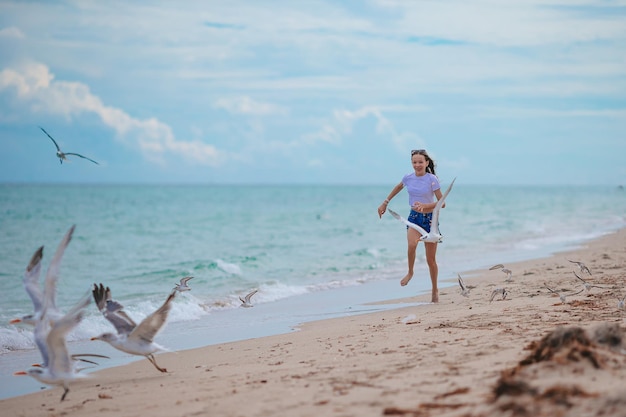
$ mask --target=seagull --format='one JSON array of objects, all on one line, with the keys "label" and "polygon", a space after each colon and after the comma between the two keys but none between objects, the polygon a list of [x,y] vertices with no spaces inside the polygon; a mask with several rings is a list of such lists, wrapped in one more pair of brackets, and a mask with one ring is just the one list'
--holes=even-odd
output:
[{"label": "seagull", "polygon": [[172,291],[161,307],[147,317],[138,325],[129,317],[123,309],[123,305],[111,298],[111,291],[109,287],[94,284],[94,288],[92,292],[94,300],[99,310],[103,315],[116,329],[117,333],[104,333],[90,339],[105,341],[115,348],[129,354],[145,356],[160,372],[167,372],[167,370],[158,366],[153,354],[166,349],[153,342],[153,340],[165,323],[177,291]]},{"label": "seagull", "polygon": [[618,302],[617,307],[619,310],[623,310],[626,308],[625,305],[626,296],[624,296],[621,298],[617,297]]},{"label": "seagull", "polygon": [[182,292],[186,291],[190,291],[191,289],[187,284],[187,282],[193,278],[192,276],[188,276],[180,279],[180,283],[175,284],[174,291]]},{"label": "seagull", "polygon": [[23,322],[34,326],[34,336],[35,342],[42,356],[42,367],[48,366],[48,352],[46,340],[53,322],[61,318],[64,315],[57,309],[56,302],[56,289],[59,276],[61,260],[75,230],[75,225],[72,225],[65,235],[60,243],[54,256],[50,263],[45,278],[43,292],[38,283],[41,270],[41,262],[43,255],[43,246],[37,249],[33,255],[26,269],[23,279],[23,285],[33,304],[34,309],[34,313],[22,317],[11,321],[12,324]]},{"label": "seagull", "polygon": [[[85,376],[78,374],[72,356],[69,354],[66,343],[66,337],[69,332],[79,324],[85,313],[85,307],[90,303],[90,295],[87,293],[76,306],[71,309],[67,314],[55,321],[47,335],[45,340],[47,361],[47,366],[43,367],[35,367],[28,370],[15,372],[14,375],[28,375],[45,384],[52,385],[61,385],[64,391],[61,397],[62,402],[69,391],[69,382]],[[45,317],[46,311],[43,312]]]},{"label": "seagull", "polygon": [[458,282],[461,289],[461,295],[465,297],[469,297],[470,291],[470,289],[469,288],[465,286],[464,282],[460,274],[456,274],[458,275]]},{"label": "seagull", "polygon": [[584,291],[584,288],[579,291],[575,293],[567,293],[559,292],[555,291],[548,287],[546,283],[544,283],[544,285],[551,293],[556,294],[558,295],[562,304],[565,304],[566,302],[566,297],[570,295],[575,295],[579,294]]},{"label": "seagull", "polygon": [[568,259],[569,262],[577,264],[580,270],[580,272],[586,272],[590,275],[592,275],[588,267],[582,262],[577,261],[573,261]]},{"label": "seagull", "polygon": [[503,264],[497,264],[488,269],[491,270],[499,269],[507,275],[505,282],[512,282],[512,272],[510,269],[506,268],[505,268]]},{"label": "seagull", "polygon": [[250,302],[252,296],[256,294],[258,290],[256,289],[246,295],[243,299],[240,296],[239,298],[242,303],[240,307],[247,307],[245,308],[253,307],[253,306]]},{"label": "seagull", "polygon": [[389,208],[388,211],[392,216],[406,225],[418,231],[421,236],[419,240],[426,242],[431,242],[433,243],[442,242],[443,236],[440,234],[438,220],[440,210],[456,179],[456,176],[442,196],[442,198],[438,200],[436,205],[432,213],[430,232],[426,232],[422,227],[410,222]]},{"label": "seagull", "polygon": [[507,290],[504,288],[497,288],[492,291],[490,299],[490,303],[492,302],[497,294],[502,294],[502,300],[506,299],[506,298],[508,294]]},{"label": "seagull", "polygon": [[573,270],[574,275],[583,283],[584,288],[588,293],[591,289],[592,288],[604,288],[604,287],[596,285],[593,285],[589,283],[581,277],[574,271]]},{"label": "seagull", "polygon": [[57,150],[56,155],[59,159],[61,164],[62,164],[64,160],[68,160],[66,156],[71,155],[77,156],[84,159],[88,160],[98,165],[100,164],[94,160],[77,153],[69,152],[65,152],[61,151],[60,147],[52,136],[41,127],[39,128],[51,139],[55,146]]}]

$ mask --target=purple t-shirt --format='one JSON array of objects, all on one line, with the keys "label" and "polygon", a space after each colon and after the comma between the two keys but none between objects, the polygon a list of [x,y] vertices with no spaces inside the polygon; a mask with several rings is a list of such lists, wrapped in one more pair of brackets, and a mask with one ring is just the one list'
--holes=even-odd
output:
[{"label": "purple t-shirt", "polygon": [[408,192],[409,196],[409,203],[411,207],[415,202],[426,203],[431,203],[435,201],[434,191],[440,189],[440,184],[437,177],[435,175],[428,173],[420,177],[416,176],[414,172],[406,175],[401,179]]}]

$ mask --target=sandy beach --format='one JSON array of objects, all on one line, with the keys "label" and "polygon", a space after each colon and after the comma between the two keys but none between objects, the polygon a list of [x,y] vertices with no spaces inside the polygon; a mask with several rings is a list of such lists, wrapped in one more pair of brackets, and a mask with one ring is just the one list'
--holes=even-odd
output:
[{"label": "sandy beach", "polygon": [[[462,272],[466,284],[473,287],[468,298],[461,296],[458,285],[440,290],[439,304],[413,305],[398,309],[308,323],[295,332],[184,351],[159,354],[156,361],[169,372],[161,375],[147,360],[91,373],[90,378],[73,383],[65,401],[60,402],[61,387],[0,401],[3,415],[12,416],[238,416],[541,416],[626,416],[626,310],[618,310],[618,297],[626,296],[626,229],[587,243],[581,249],[540,259],[505,265],[513,272],[512,282],[505,282],[506,276],[500,269]],[[557,292],[577,292],[585,288],[573,271],[595,287],[567,297],[564,302],[546,289],[545,284]],[[589,275],[567,260],[583,261],[593,274]],[[429,295],[401,300],[408,303],[429,301]],[[505,287],[507,296],[497,292],[491,301],[493,291]],[[414,280],[429,278],[417,275]]]}]

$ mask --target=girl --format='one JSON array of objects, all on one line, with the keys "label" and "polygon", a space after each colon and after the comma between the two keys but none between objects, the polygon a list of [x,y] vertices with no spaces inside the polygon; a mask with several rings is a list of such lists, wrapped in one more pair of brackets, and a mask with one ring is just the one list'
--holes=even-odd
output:
[{"label": "girl", "polygon": [[[387,198],[378,208],[379,218],[384,214],[390,201],[394,197],[405,187],[409,195],[409,202],[412,209],[407,220],[418,225],[429,233],[433,210],[436,205],[435,197],[439,200],[442,196],[439,181],[435,173],[435,163],[424,149],[411,151],[411,160],[414,172],[404,176],[401,182],[392,189]],[[438,273],[438,267],[436,260],[437,243],[425,243],[425,253],[432,284],[432,294],[431,299],[433,303],[438,302],[438,289],[437,285]],[[420,235],[417,230],[407,227],[408,259],[408,273],[400,282],[403,287],[412,279],[417,247]]]}]

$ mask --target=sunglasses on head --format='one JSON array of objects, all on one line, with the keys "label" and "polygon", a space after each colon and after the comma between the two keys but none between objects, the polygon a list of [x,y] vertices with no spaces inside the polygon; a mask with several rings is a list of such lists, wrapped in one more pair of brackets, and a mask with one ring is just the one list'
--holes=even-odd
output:
[{"label": "sunglasses on head", "polygon": [[411,156],[415,155],[416,154],[425,154],[426,152],[426,150],[424,149],[419,149],[415,150],[412,150],[411,152]]}]

